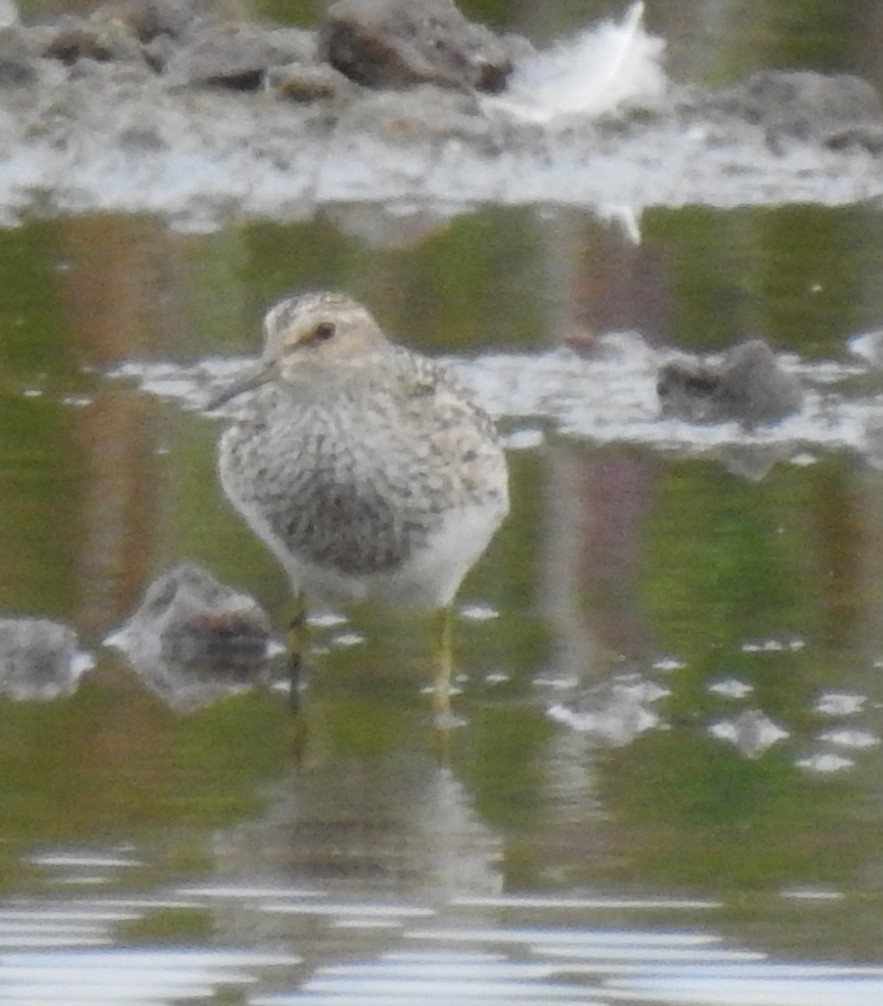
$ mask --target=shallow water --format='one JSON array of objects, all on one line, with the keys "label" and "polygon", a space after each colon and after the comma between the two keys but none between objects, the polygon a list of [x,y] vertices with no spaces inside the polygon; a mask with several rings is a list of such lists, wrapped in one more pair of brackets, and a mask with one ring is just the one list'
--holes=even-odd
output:
[{"label": "shallow water", "polygon": [[[881,865],[883,696],[883,382],[874,332],[883,329],[883,215],[876,207],[658,210],[603,222],[564,205],[482,210],[450,219],[338,204],[292,226],[240,222],[211,234],[181,234],[152,217],[77,216],[0,231],[0,615],[44,615],[75,626],[85,660],[56,690],[0,696],[0,1003],[240,1003],[252,1006],[422,1002],[846,1006],[883,1002]],[[145,679],[106,639],[127,619],[155,574],[188,558],[262,602],[282,639],[289,603],[283,574],[224,501],[213,472],[219,421],[200,412],[208,391],[258,349],[260,311],[284,291],[322,285],[344,288],[368,303],[388,330],[459,367],[500,421],[512,472],[513,513],[457,599],[455,727],[436,730],[429,698],[431,627],[426,619],[383,610],[313,611],[312,672],[296,717],[276,680],[182,711],[178,684]],[[698,427],[657,417],[654,369],[674,353],[714,353],[757,333],[768,339],[808,390],[802,411],[777,428]],[[721,59],[719,32],[693,55],[711,77],[743,65],[750,47],[742,35]],[[768,47],[749,54],[770,63],[806,33],[776,34],[759,18]],[[827,52],[860,69],[858,31],[829,36]],[[736,19],[744,4],[712,6]]]},{"label": "shallow water", "polygon": [[[846,344],[883,318],[877,284],[883,229],[873,209],[648,213],[637,246],[616,226],[572,214],[490,209],[420,233],[402,248],[364,240],[391,222],[355,206],[294,227],[243,226],[206,236],[180,235],[149,219],[77,218],[0,232],[6,298],[2,306],[1,611],[49,616],[73,623],[94,666],[55,700],[0,700],[0,993],[7,1002],[418,1002],[459,997],[476,1002],[872,1003],[883,994],[878,935],[883,620],[879,616],[883,482],[874,448],[881,382],[873,364]],[[260,308],[282,290],[320,284],[344,287],[368,301],[387,327],[459,367],[499,418],[512,466],[514,513],[459,595],[455,727],[439,735],[429,701],[431,628],[425,620],[388,611],[314,612],[313,672],[297,718],[274,686],[246,690],[182,714],[175,685],[158,690],[103,641],[128,617],[154,574],[187,558],[263,602],[281,630],[289,600],[281,572],[222,499],[212,467],[219,422],[199,412],[207,391],[257,350]],[[674,352],[712,352],[757,331],[768,336],[809,390],[803,411],[779,427],[754,432],[658,420],[653,395],[653,367]],[[582,357],[562,343],[595,332],[603,337]]]}]

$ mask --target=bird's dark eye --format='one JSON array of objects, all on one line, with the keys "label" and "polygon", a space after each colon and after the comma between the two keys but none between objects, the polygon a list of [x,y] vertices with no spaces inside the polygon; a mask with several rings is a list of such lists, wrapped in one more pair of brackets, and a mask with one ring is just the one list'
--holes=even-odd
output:
[{"label": "bird's dark eye", "polygon": [[326,341],[330,339],[335,335],[336,329],[334,323],[327,322],[320,322],[315,328],[313,332],[313,338],[317,341]]}]

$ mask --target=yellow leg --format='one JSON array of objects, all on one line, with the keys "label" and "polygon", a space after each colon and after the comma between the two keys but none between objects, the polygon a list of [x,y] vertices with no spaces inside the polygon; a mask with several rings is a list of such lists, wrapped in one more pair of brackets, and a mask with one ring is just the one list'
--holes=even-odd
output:
[{"label": "yellow leg", "polygon": [[452,609],[447,605],[436,613],[434,665],[435,663],[435,674],[433,698],[438,725],[449,725],[451,717],[450,692],[453,668],[452,623]]}]

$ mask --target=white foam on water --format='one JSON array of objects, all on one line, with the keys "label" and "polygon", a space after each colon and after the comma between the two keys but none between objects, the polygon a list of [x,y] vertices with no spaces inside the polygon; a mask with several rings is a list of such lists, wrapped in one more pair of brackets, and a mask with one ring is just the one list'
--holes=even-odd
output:
[{"label": "white foam on water", "polygon": [[712,683],[707,686],[707,691],[729,698],[738,699],[743,698],[753,691],[753,686],[745,682],[735,678],[726,678]]}]

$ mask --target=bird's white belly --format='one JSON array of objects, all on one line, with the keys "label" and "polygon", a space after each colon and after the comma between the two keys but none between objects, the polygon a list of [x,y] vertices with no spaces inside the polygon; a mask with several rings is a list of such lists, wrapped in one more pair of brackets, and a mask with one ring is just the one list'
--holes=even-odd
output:
[{"label": "bird's white belly", "polygon": [[498,503],[492,506],[471,506],[450,512],[425,546],[417,550],[401,565],[392,569],[364,574],[350,574],[330,567],[318,565],[291,552],[273,530],[257,508],[241,502],[240,509],[254,531],[270,548],[284,567],[295,590],[333,602],[354,602],[371,600],[401,608],[434,609],[450,604],[464,576],[481,555],[506,513],[505,507]]},{"label": "bird's white belly", "polygon": [[505,514],[496,508],[474,506],[451,512],[426,546],[418,550],[400,566],[392,570],[354,577],[305,565],[302,569],[303,588],[306,592],[352,600],[373,599],[395,607],[433,609],[449,605],[466,574],[484,551]]}]

